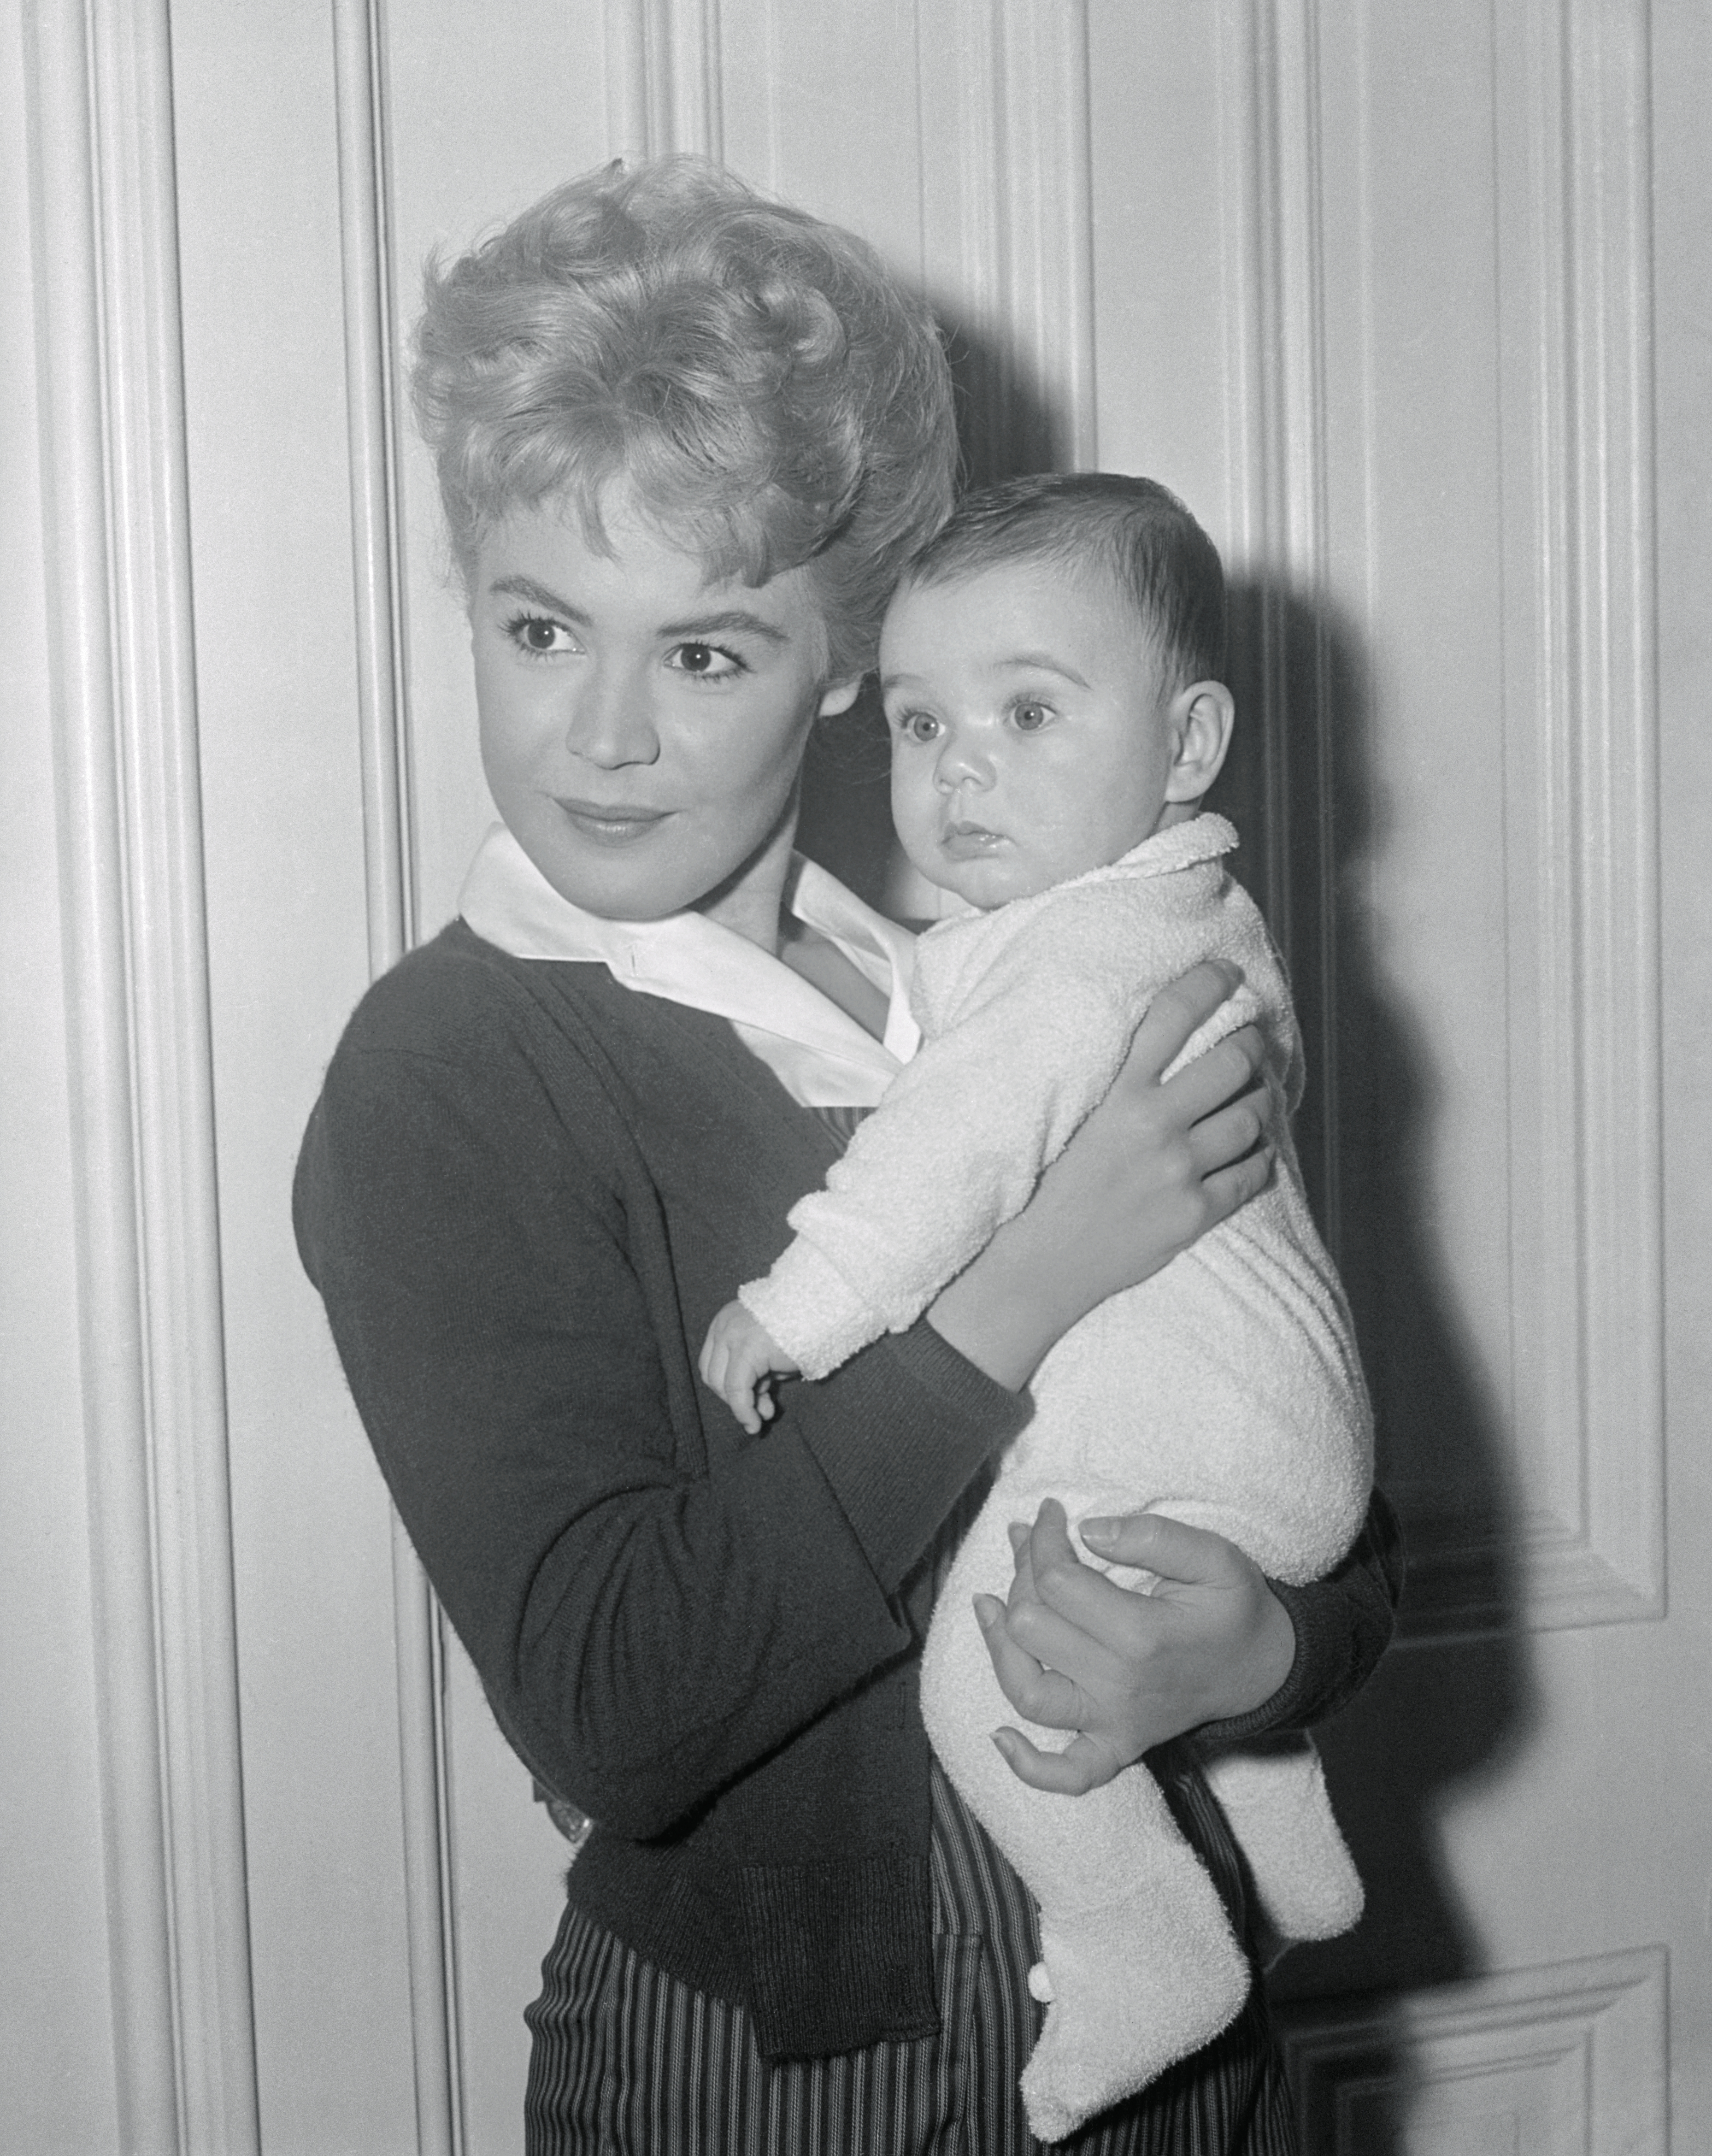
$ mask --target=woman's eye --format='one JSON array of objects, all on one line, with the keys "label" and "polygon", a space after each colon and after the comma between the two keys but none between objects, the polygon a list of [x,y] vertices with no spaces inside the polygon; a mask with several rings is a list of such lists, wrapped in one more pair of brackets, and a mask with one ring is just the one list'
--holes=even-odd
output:
[{"label": "woman's eye", "polygon": [[518,615],[506,624],[506,634],[526,656],[533,658],[553,655],[575,649],[570,633],[563,624],[546,616]]},{"label": "woman's eye", "polygon": [[743,662],[733,653],[710,643],[688,642],[675,647],[666,660],[668,666],[694,679],[707,680],[728,680],[748,670]]},{"label": "woman's eye", "polygon": [[1026,700],[1014,707],[1012,716],[1014,724],[1019,731],[1029,732],[1041,730],[1049,723],[1051,716],[1049,708],[1039,702]]}]

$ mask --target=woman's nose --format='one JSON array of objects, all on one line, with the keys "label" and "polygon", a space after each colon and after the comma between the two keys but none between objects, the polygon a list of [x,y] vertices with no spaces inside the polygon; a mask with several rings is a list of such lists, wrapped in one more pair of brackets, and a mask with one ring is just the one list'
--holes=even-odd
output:
[{"label": "woman's nose", "polygon": [[573,685],[565,728],[566,744],[573,756],[605,770],[652,762],[658,755],[660,744],[646,680],[628,668],[598,665]]}]

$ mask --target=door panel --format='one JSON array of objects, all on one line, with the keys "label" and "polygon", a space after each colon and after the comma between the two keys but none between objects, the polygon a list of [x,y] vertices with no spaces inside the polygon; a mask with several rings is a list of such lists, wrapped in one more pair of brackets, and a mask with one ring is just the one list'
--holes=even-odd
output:
[{"label": "door panel", "polygon": [[[0,328],[10,487],[0,508],[17,725],[8,748],[6,1198],[36,1229],[8,1253],[0,1513],[8,1657],[7,1968],[39,1972],[8,2013],[0,2151],[120,2148],[143,2106],[169,2145],[231,2147],[244,2076],[269,2151],[518,2149],[526,2003],[555,1922],[566,1851],[495,1732],[472,1671],[429,1620],[290,1240],[289,1172],[324,1062],[371,972],[445,921],[486,823],[463,625],[398,364],[429,249],[458,248],[554,182],[610,155],[694,147],[869,237],[950,325],[974,475],[1056,465],[1149,471],[1184,492],[1226,553],[1240,737],[1222,796],[1296,980],[1314,1073],[1298,1133],[1319,1211],[1345,1271],[1414,1562],[1403,1644],[1324,1743],[1370,1905],[1351,1939],[1291,1957],[1275,1978],[1314,2151],[1662,2150],[1712,2102],[1700,1732],[1708,1722],[1706,1111],[1712,1105],[1708,584],[1709,177],[1694,147],[1712,83],[1712,28],[1692,0],[1216,0],[504,1],[502,5],[32,0],[1,54],[13,288],[34,298]],[[140,1132],[136,1331],[104,1338],[91,1172],[80,1115]],[[131,1031],[91,1049],[77,772],[101,767],[120,850],[105,944]],[[814,779],[815,843],[902,906],[876,809],[835,752]],[[217,1174],[218,1234],[175,1255],[176,1201],[147,1169],[167,1142]],[[116,1560],[156,1645],[160,1694],[127,1702],[108,1660]],[[238,1820],[240,1925],[198,1900],[188,1857],[200,1818]],[[177,207],[170,278],[126,254],[137,198]],[[236,1630],[204,1668],[176,1599],[186,1578]],[[69,624],[111,622],[117,694],[95,696]],[[155,800],[200,834],[195,890],[149,837]],[[162,1078],[205,1049],[213,1092],[173,1122]],[[40,353],[89,367],[92,402],[49,394]],[[90,1388],[116,1369],[152,1410],[116,1424]],[[125,1773],[121,1724],[158,1734],[159,1778]],[[152,2023],[108,1978],[146,1948]],[[254,2005],[208,1979],[241,1936]],[[183,1271],[208,1260],[215,1289],[178,1325]],[[189,624],[194,680],[168,680],[173,623]],[[170,130],[133,88],[169,70]],[[60,343],[68,290],[101,304]],[[91,212],[65,221],[66,175],[83,174]],[[113,1518],[114,1443],[137,1505]],[[188,503],[182,547],[149,503]]]}]

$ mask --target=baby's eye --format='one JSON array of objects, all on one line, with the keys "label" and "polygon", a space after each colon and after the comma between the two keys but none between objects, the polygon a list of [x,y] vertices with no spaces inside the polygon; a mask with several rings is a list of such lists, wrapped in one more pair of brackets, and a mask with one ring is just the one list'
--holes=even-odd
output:
[{"label": "baby's eye", "polygon": [[743,661],[734,653],[710,643],[690,641],[674,647],[666,659],[666,666],[691,678],[702,680],[727,680],[748,670]]},{"label": "baby's eye", "polygon": [[533,658],[553,655],[578,649],[569,630],[563,624],[546,616],[519,613],[506,623],[505,632],[524,655]]},{"label": "baby's eye", "polygon": [[1031,700],[1024,700],[1014,706],[1012,715],[1013,723],[1020,732],[1031,732],[1041,730],[1049,724],[1052,715],[1049,708],[1042,703]]},{"label": "baby's eye", "polygon": [[918,743],[928,743],[938,738],[942,730],[942,722],[934,716],[928,712],[912,711],[901,714],[895,721],[899,732],[907,738]]}]

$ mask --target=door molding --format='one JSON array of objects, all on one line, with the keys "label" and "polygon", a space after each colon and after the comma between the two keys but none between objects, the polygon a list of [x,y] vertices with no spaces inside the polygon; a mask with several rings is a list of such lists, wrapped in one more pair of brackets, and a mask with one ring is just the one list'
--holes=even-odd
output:
[{"label": "door molding", "polygon": [[[1663,1219],[1653,424],[1650,51],[1648,0],[1531,0],[1494,8],[1496,337],[1502,356],[1493,422],[1502,506],[1506,962],[1512,975],[1506,1094],[1510,1188],[1508,1398],[1516,1484],[1517,1609],[1494,1607],[1487,1524],[1459,1511],[1457,1490],[1430,1491],[1410,1511],[1409,1635],[1430,1638],[1519,1620],[1534,1630],[1656,1618],[1664,1612]],[[1226,275],[1236,550],[1266,586],[1257,632],[1267,740],[1262,889],[1281,945],[1319,1025],[1308,1047],[1324,1104],[1310,1172],[1338,1249],[1338,869],[1328,630],[1365,534],[1344,532],[1334,572],[1328,483],[1338,417],[1327,404],[1328,280],[1361,298],[1339,334],[1358,338],[1371,328],[1363,263],[1349,258],[1350,218],[1329,238],[1327,189],[1360,190],[1370,149],[1331,81],[1326,55],[1360,51],[1342,0],[1225,0],[1221,54],[1235,167]],[[1299,597],[1320,640],[1304,679],[1287,646],[1283,610]],[[1313,805],[1313,831],[1290,826],[1292,800]]]},{"label": "door molding", "polygon": [[260,2150],[247,1897],[172,140],[172,91],[166,0],[39,0],[25,16],[41,362],[39,370],[50,652],[65,973],[84,1440],[87,1457],[99,1756],[120,2142],[126,2148]]},{"label": "door molding", "polygon": [[[332,19],[355,640],[369,977],[387,973],[417,940],[418,911],[412,812],[400,519],[398,345],[394,316],[383,9],[379,0],[333,0]],[[465,2142],[444,1706],[445,1640],[439,1606],[396,1512],[391,1512],[391,1562],[399,1753],[399,1802],[417,2148],[422,2156],[459,2156]]]},{"label": "door molding", "polygon": [[1423,2156],[1471,2156],[1471,2152],[1572,2148],[1594,2156],[1664,2156],[1668,2146],[1667,1956],[1663,1947],[1650,1947],[1501,1974],[1397,1996],[1323,2002],[1278,2010],[1279,2031],[1306,2145],[1331,2156],[1359,2156],[1376,2147],[1404,2147]]}]

